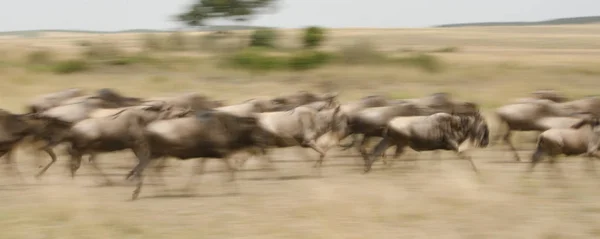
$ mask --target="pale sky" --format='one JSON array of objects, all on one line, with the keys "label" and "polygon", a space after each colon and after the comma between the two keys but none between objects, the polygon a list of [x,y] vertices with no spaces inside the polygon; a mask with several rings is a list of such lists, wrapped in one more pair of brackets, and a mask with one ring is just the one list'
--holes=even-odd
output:
[{"label": "pale sky", "polygon": [[[258,16],[249,25],[255,25],[293,28],[311,25],[318,25],[326,27],[383,27],[387,28],[422,27],[443,24],[473,22],[506,21],[536,21],[556,18],[600,15],[600,0],[280,0],[278,12]],[[183,25],[172,20],[171,16],[180,12],[195,0],[12,0],[5,0],[0,9],[0,31],[51,29],[110,31],[132,29],[158,29],[165,30],[177,28]]]}]

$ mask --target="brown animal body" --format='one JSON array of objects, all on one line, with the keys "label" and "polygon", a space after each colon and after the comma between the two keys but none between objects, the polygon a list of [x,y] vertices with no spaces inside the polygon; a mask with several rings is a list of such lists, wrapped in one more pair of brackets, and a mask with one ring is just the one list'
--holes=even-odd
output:
[{"label": "brown animal body", "polygon": [[[586,105],[579,100],[574,103],[564,102],[566,103],[555,103],[549,100],[538,100],[527,103],[517,103],[503,106],[496,109],[495,114],[499,122],[496,139],[495,141],[502,139],[504,143],[508,145],[513,154],[516,161],[520,161],[520,157],[510,139],[513,131],[534,131],[541,132],[553,128],[568,128],[581,121],[580,120],[569,116],[581,107],[585,109]],[[502,127],[508,128],[502,134]]]},{"label": "brown animal body", "polygon": [[203,158],[197,170],[202,173],[204,162],[207,158],[221,158],[227,165],[231,173],[231,180],[234,180],[234,170],[228,160],[229,156],[239,151],[255,147],[264,148],[269,135],[259,127],[257,120],[253,117],[241,117],[221,111],[211,110],[197,112],[195,116],[175,119],[155,121],[148,125],[145,130],[149,145],[147,153],[137,155],[140,163],[128,174],[127,178],[135,177],[139,179],[137,187],[133,194],[133,199],[137,198],[141,189],[142,183],[141,175],[151,159],[166,157],[174,157],[182,160],[194,158]]},{"label": "brown animal body", "polygon": [[99,90],[98,90],[94,96],[107,102],[110,102],[116,105],[129,106],[137,105],[143,102],[141,98],[133,97],[126,97],[114,90],[109,88],[103,88]]},{"label": "brown animal body", "polygon": [[[450,94],[442,92],[440,93],[435,93],[424,97],[418,98],[394,100],[388,100],[388,108],[379,107],[374,109],[370,108],[365,109],[365,111],[377,111],[381,110],[386,111],[394,107],[403,107],[397,105],[411,105],[416,109],[428,111],[428,113],[401,114],[397,115],[389,114],[389,117],[382,117],[377,124],[373,124],[367,123],[367,131],[371,128],[378,128],[380,129],[384,127],[388,120],[395,116],[426,115],[432,114],[438,112],[444,112],[448,113],[452,112],[461,113],[469,113],[477,111],[477,105],[471,102],[457,101],[452,99]],[[361,119],[363,112],[359,111],[355,114],[351,115],[352,120],[351,125],[353,125],[353,142],[347,146],[342,146],[346,149],[355,145],[359,142],[358,135],[362,134],[366,135],[359,130],[355,129],[365,127],[361,122],[364,119]],[[363,152],[365,151],[360,149],[366,144],[371,136],[363,137],[361,144],[358,145],[359,151]],[[381,130],[371,133],[371,135],[378,136],[380,135]],[[357,122],[358,126],[354,127],[355,122]],[[372,112],[368,112],[367,114],[372,114]]]},{"label": "brown animal body", "polygon": [[554,164],[555,157],[560,155],[571,156],[584,155],[590,159],[596,158],[600,158],[597,154],[598,149],[600,145],[600,123],[597,117],[579,120],[581,121],[569,128],[553,128],[542,132],[538,137],[536,149],[531,158],[531,162],[530,171],[532,171],[536,164],[545,157],[550,157],[550,162]]},{"label": "brown animal body", "polygon": [[52,108],[40,113],[42,116],[49,117],[59,119],[63,121],[75,123],[88,118],[92,112],[98,109],[107,108],[114,108],[130,106],[130,103],[126,102],[114,102],[105,100],[96,96],[84,96],[80,97],[76,97],[65,101],[60,105]]},{"label": "brown animal body", "polygon": [[251,117],[255,113],[259,113],[277,111],[282,109],[283,105],[267,99],[250,99],[238,104],[218,107],[214,109],[224,112],[235,115],[239,117]]},{"label": "brown animal body", "polygon": [[[145,138],[144,131],[145,126],[156,120],[184,117],[191,111],[188,109],[182,109],[169,106],[158,107],[154,106],[136,106],[123,109],[121,111],[109,116],[85,119],[73,125],[66,140],[70,144],[69,151],[71,158],[71,175],[74,176],[75,172],[79,168],[82,156],[86,154],[90,154],[90,160],[95,168],[101,173],[94,160],[98,153],[118,151],[128,149],[130,149],[137,155],[145,152],[147,143]],[[107,178],[102,174],[105,178],[109,182]]]},{"label": "brown animal body", "polygon": [[470,160],[473,170],[477,171],[476,167],[471,158],[459,151],[459,146],[469,138],[478,147],[487,147],[489,140],[489,131],[486,121],[479,113],[463,114],[456,115],[441,112],[428,116],[404,117],[398,117],[390,120],[383,135],[383,138],[374,149],[370,158],[365,156],[365,172],[369,172],[372,164],[385,150],[391,146],[397,146],[397,155],[398,157],[406,146],[416,151],[447,150],[455,151],[461,158]]},{"label": "brown animal body", "polygon": [[290,109],[303,105],[318,101],[329,101],[337,99],[338,93],[336,92],[327,93],[321,94],[317,94],[311,93],[307,91],[299,91],[294,93],[273,98],[272,101],[281,105],[288,107]]},{"label": "brown animal body", "polygon": [[[13,114],[5,110],[0,110],[0,157],[6,155],[7,162],[12,165],[12,159],[11,152],[19,143],[23,142],[26,137],[31,136],[33,141],[45,141],[46,145],[39,149],[46,152],[51,157],[52,161],[56,161],[56,156],[52,149],[53,144],[57,143],[62,132],[69,128],[71,124],[52,118],[44,117],[37,114],[30,113],[23,115]],[[48,167],[44,167],[36,176],[43,174]]]},{"label": "brown animal body", "polygon": [[517,99],[512,103],[533,103],[539,100],[547,100],[558,103],[567,102],[568,100],[569,99],[565,96],[558,93],[557,91],[553,90],[538,90],[531,93],[531,97],[521,98]]},{"label": "brown animal body", "polygon": [[402,103],[390,106],[373,107],[362,110],[349,117],[349,134],[356,135],[363,135],[362,139],[358,145],[357,143],[357,149],[363,156],[366,155],[366,151],[365,147],[373,137],[381,137],[388,122],[395,117],[402,116],[410,116],[429,115],[437,112],[432,109],[420,107],[413,103]]},{"label": "brown animal body", "polygon": [[313,167],[317,167],[321,165],[326,154],[326,149],[320,146],[316,143],[319,138],[327,133],[330,133],[328,140],[337,145],[341,139],[347,135],[348,127],[348,118],[340,109],[339,105],[334,108],[322,109],[319,111],[313,108],[306,106],[297,107],[292,110],[275,112],[262,113],[256,114],[259,126],[272,136],[269,147],[280,148],[299,146],[303,148],[311,148],[320,154],[319,158]]},{"label": "brown animal body", "polygon": [[223,106],[223,102],[211,100],[208,98],[198,93],[192,92],[188,92],[177,95],[165,97],[157,97],[146,99],[143,104],[150,105],[163,102],[163,103],[182,108],[190,108],[195,111],[211,109]]},{"label": "brown animal body", "polygon": [[29,113],[36,113],[44,111],[57,106],[63,102],[69,99],[81,96],[83,96],[83,90],[76,88],[67,89],[62,91],[45,94],[37,97],[31,100],[27,107]]}]

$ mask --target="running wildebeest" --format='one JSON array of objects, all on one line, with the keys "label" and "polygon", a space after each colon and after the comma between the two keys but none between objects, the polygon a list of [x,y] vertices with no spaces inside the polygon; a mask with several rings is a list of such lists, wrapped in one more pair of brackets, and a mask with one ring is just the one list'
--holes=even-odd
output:
[{"label": "running wildebeest", "polygon": [[82,156],[86,154],[90,154],[89,160],[97,171],[105,178],[106,182],[110,184],[110,180],[105,176],[95,162],[95,158],[98,153],[118,151],[127,149],[131,149],[136,156],[144,153],[146,142],[144,130],[145,126],[154,121],[158,120],[184,117],[191,113],[190,108],[184,109],[169,105],[155,106],[141,106],[135,106],[126,108],[109,116],[85,119],[75,124],[69,131],[69,135],[64,141],[70,143],[68,150],[71,157],[71,176],[74,177],[76,171],[80,166]]},{"label": "running wildebeest", "polygon": [[459,150],[459,146],[468,139],[477,146],[482,147],[487,147],[489,140],[489,130],[484,117],[478,112],[474,113],[463,113],[459,114],[437,113],[427,116],[398,117],[388,122],[383,138],[375,147],[370,157],[365,157],[365,172],[369,172],[372,164],[386,149],[392,146],[397,146],[397,152],[396,157],[400,155],[405,147],[409,147],[416,151],[447,150],[451,150],[457,153],[460,158],[469,160],[474,171],[478,171],[471,158]]},{"label": "running wildebeest", "polygon": [[255,147],[262,148],[266,147],[270,138],[269,134],[260,127],[256,118],[252,117],[241,117],[217,110],[198,111],[195,116],[166,120],[161,120],[150,123],[145,129],[145,133],[148,144],[141,144],[137,147],[145,148],[145,152],[138,154],[139,164],[127,174],[127,179],[138,178],[138,183],[131,198],[136,199],[140,193],[143,182],[142,172],[152,159],[172,157],[182,160],[197,158],[203,158],[196,173],[203,172],[204,161],[208,158],[216,158],[223,159],[230,171],[230,181],[234,180],[234,169],[228,160],[233,153]]},{"label": "running wildebeest", "polygon": [[542,132],[538,137],[536,149],[531,158],[531,162],[530,171],[532,171],[536,164],[543,159],[544,156],[550,157],[550,162],[554,164],[555,157],[560,155],[571,156],[583,155],[591,160],[595,158],[600,158],[597,152],[600,146],[600,119],[596,115],[578,119],[580,120],[570,128],[553,128]]}]

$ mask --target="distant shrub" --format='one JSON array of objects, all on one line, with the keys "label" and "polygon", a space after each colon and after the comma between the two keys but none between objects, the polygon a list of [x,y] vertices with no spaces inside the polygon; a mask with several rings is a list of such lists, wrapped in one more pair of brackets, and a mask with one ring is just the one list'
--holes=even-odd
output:
[{"label": "distant shrub", "polygon": [[264,47],[273,48],[275,47],[275,43],[277,39],[277,33],[274,29],[266,28],[262,28],[260,29],[254,30],[250,37],[250,46],[255,47]]},{"label": "distant shrub", "polygon": [[84,71],[88,69],[88,65],[86,64],[88,63],[83,60],[77,59],[73,59],[69,60],[65,60],[56,62],[53,66],[52,69],[53,72],[59,74],[67,74]]},{"label": "distant shrub", "polygon": [[443,71],[443,62],[438,58],[432,55],[420,53],[421,54],[414,54],[410,56],[406,57],[398,58],[393,60],[401,64],[407,65],[420,68],[428,72],[434,73]]},{"label": "distant shrub", "polygon": [[143,35],[143,40],[142,38],[143,45],[143,49],[147,51],[160,51],[165,49],[164,44],[165,46],[163,39],[161,39],[161,37],[154,34],[149,33]]},{"label": "distant shrub", "polygon": [[53,59],[52,52],[48,50],[34,50],[36,51],[29,52],[26,57],[26,61],[28,64],[39,65],[45,65],[51,63]]},{"label": "distant shrub", "polygon": [[316,68],[323,65],[327,63],[332,59],[331,55],[323,52],[313,51],[303,51],[292,56],[289,60],[289,65],[291,69],[296,70],[306,70]]},{"label": "distant shrub", "polygon": [[325,39],[325,33],[324,29],[319,27],[313,26],[312,26],[305,29],[303,37],[303,43],[305,48],[314,48],[320,46]]},{"label": "distant shrub", "polygon": [[385,62],[387,59],[385,55],[378,51],[375,45],[371,42],[367,40],[363,40],[354,44],[342,47],[337,54],[341,63],[348,64],[373,64]]},{"label": "distant shrub", "polygon": [[286,58],[282,56],[276,56],[267,54],[265,51],[259,48],[248,48],[234,54],[229,58],[229,62],[232,66],[246,69],[250,70],[265,71],[270,70],[281,69],[286,67]]},{"label": "distant shrub", "polygon": [[86,40],[83,40],[76,42],[76,45],[82,47],[88,47],[92,45],[92,42]]}]

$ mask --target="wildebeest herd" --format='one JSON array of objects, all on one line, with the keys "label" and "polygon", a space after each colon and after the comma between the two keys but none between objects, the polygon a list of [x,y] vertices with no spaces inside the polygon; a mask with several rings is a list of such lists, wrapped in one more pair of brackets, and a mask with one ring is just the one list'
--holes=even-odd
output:
[{"label": "wildebeest herd", "polygon": [[[28,104],[26,114],[16,114],[0,109],[0,156],[6,156],[7,162],[11,163],[11,152],[22,142],[41,144],[39,148],[50,156],[51,161],[37,173],[36,177],[42,176],[57,159],[54,148],[63,143],[70,158],[71,177],[79,169],[83,155],[89,155],[89,162],[101,173],[94,159],[98,153],[131,149],[139,163],[127,174],[126,179],[138,179],[133,199],[137,198],[141,189],[143,171],[152,160],[161,160],[170,157],[180,159],[201,158],[200,170],[206,158],[222,158],[230,172],[230,180],[234,180],[234,170],[244,165],[245,157],[234,165],[228,158],[238,152],[247,152],[271,162],[267,151],[277,148],[298,146],[315,150],[320,155],[314,167],[319,168],[331,148],[340,147],[346,150],[355,146],[364,160],[364,173],[369,172],[374,161],[381,157],[384,164],[389,164],[383,152],[395,145],[395,159],[408,147],[416,151],[452,150],[462,159],[469,160],[475,173],[477,168],[469,156],[460,147],[463,143],[482,148],[488,146],[490,134],[487,122],[476,103],[456,100],[446,93],[437,93],[420,98],[408,99],[391,99],[378,95],[370,95],[353,102],[339,103],[337,93],[314,93],[303,91],[273,97],[253,98],[237,104],[227,105],[197,93],[183,93],[169,97],[144,98],[126,97],[114,90],[105,88],[85,95],[82,89],[70,89],[37,97]],[[516,160],[521,160],[509,138],[512,131],[540,131],[536,149],[532,156],[530,169],[545,156],[549,156],[552,163],[557,155],[584,155],[593,159],[600,144],[600,130],[598,117],[600,106],[600,98],[591,96],[571,101],[552,90],[541,90],[532,93],[531,97],[517,100],[495,110],[500,126],[496,135],[512,149]],[[371,139],[381,139],[370,152],[367,148]],[[352,139],[348,145],[340,143],[347,138]]]}]

